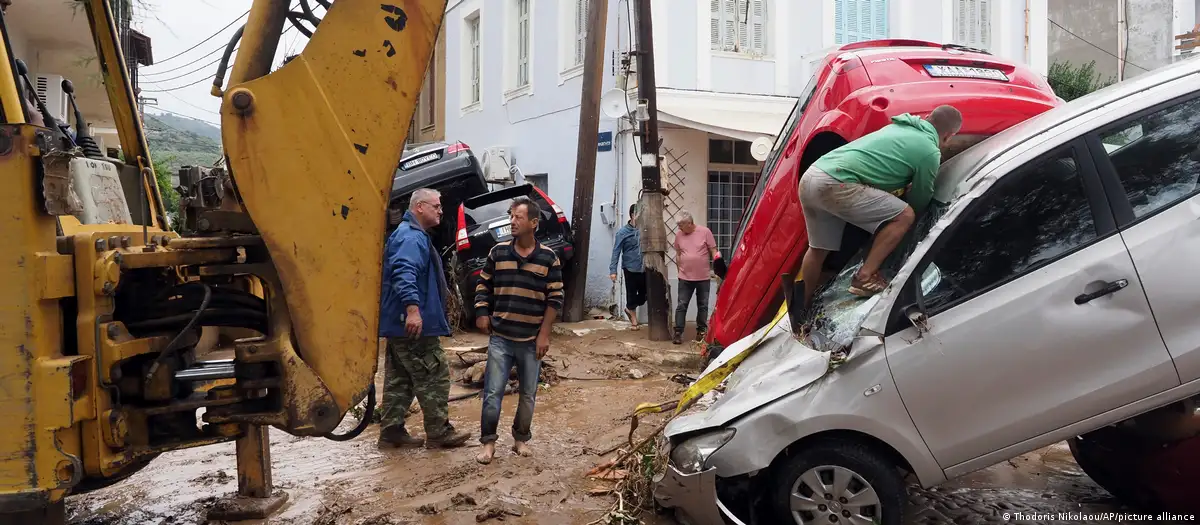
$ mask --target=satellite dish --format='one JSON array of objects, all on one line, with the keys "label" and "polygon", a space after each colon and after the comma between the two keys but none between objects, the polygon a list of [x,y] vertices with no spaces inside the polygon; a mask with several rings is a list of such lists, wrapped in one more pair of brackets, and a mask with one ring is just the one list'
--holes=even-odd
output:
[{"label": "satellite dish", "polygon": [[752,157],[758,161],[765,161],[770,153],[773,143],[774,142],[767,137],[758,137],[751,143],[750,150]]},{"label": "satellite dish", "polygon": [[624,90],[617,88],[613,88],[604,93],[601,98],[600,104],[602,112],[609,118],[622,118],[627,116],[629,112],[629,108],[626,94]]}]

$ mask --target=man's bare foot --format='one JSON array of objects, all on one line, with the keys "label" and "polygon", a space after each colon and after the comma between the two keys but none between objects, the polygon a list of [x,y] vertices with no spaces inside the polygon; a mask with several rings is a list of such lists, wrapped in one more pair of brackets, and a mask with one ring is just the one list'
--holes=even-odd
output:
[{"label": "man's bare foot", "polygon": [[495,451],[495,442],[491,443],[487,443],[483,445],[483,449],[476,457],[477,462],[481,464],[488,464],[492,461]]},{"label": "man's bare foot", "polygon": [[512,446],[512,451],[516,454],[523,457],[532,457],[533,453],[529,446],[524,442],[518,441]]},{"label": "man's bare foot", "polygon": [[639,323],[637,317],[636,312],[627,308],[625,310],[630,320],[631,326],[635,329],[639,327]]}]

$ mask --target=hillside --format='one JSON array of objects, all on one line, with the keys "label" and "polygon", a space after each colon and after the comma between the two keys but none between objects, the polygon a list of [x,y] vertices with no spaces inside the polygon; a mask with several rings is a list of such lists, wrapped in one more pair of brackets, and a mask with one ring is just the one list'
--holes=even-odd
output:
[{"label": "hillside", "polygon": [[179,167],[186,165],[211,166],[221,158],[220,129],[203,122],[169,115],[145,113],[146,136],[152,155],[157,164],[166,160],[173,180]]}]

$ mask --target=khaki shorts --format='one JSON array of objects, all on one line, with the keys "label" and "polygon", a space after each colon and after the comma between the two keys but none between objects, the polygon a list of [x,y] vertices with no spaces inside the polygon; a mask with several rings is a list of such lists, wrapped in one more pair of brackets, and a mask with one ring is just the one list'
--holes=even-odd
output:
[{"label": "khaki shorts", "polygon": [[814,248],[832,251],[840,250],[843,231],[846,224],[852,224],[872,234],[883,224],[897,217],[908,207],[907,203],[889,192],[861,184],[841,182],[819,169],[810,168],[801,176],[798,192],[806,224],[809,245]]}]

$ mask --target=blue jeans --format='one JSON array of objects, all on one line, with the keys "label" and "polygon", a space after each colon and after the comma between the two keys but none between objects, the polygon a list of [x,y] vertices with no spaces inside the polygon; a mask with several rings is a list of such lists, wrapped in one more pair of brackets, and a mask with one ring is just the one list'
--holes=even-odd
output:
[{"label": "blue jeans", "polygon": [[481,433],[480,442],[484,444],[495,442],[498,437],[497,432],[504,393],[513,365],[517,368],[519,399],[518,406],[512,429],[512,436],[516,441],[527,442],[532,438],[531,427],[540,372],[541,361],[536,355],[536,340],[521,342],[509,340],[493,334],[489,340],[487,364],[485,374],[482,402]]}]

